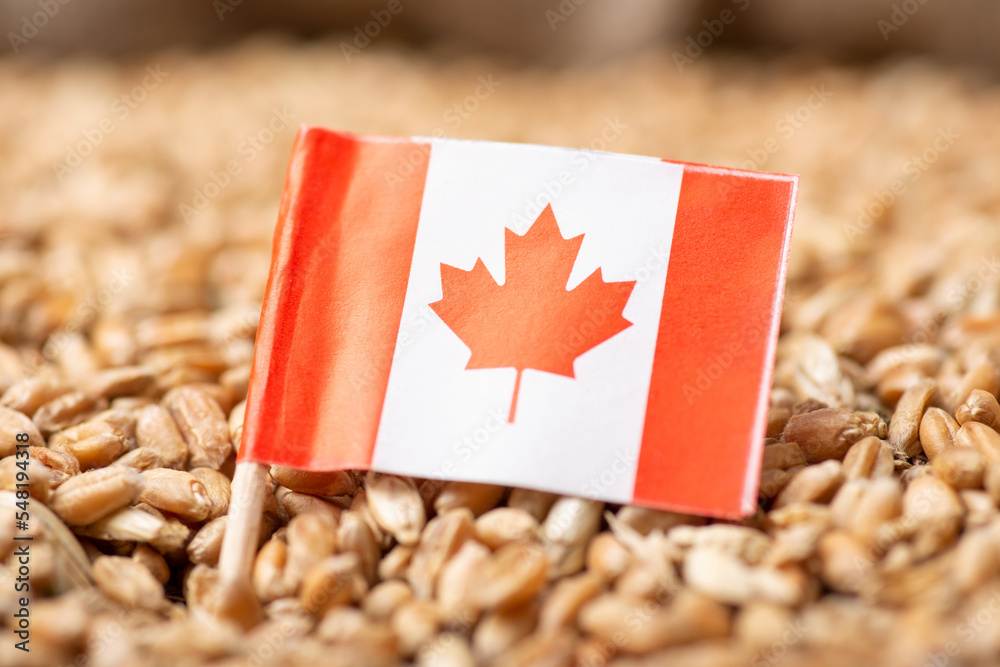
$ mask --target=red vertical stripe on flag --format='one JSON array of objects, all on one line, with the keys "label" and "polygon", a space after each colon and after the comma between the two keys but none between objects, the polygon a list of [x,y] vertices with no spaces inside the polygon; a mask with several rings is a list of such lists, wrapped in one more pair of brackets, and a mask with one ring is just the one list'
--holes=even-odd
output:
[{"label": "red vertical stripe on flag", "polygon": [[681,510],[741,516],[752,511],[759,475],[761,450],[784,279],[784,261],[788,246],[795,180],[685,165],[671,250],[634,493],[635,503]]},{"label": "red vertical stripe on flag", "polygon": [[256,345],[239,459],[313,469],[368,468],[371,459],[405,298],[431,145],[403,140],[372,140],[303,126],[296,139],[275,233],[271,267]]}]

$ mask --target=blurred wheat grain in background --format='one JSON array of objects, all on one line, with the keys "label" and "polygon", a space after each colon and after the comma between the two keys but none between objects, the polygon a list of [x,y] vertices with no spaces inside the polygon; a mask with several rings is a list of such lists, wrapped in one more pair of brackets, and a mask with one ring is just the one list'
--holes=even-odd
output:
[{"label": "blurred wheat grain in background", "polygon": [[[82,24],[71,1],[35,24],[39,3],[5,4],[6,25],[23,39],[0,63],[0,457],[0,487],[15,489],[14,433],[30,433],[33,523],[32,653],[15,650],[11,620],[17,605],[13,494],[2,494],[0,595],[2,664],[328,664],[659,664],[670,659],[690,665],[991,664],[1000,646],[1000,518],[1000,317],[1000,189],[1000,87],[974,67],[900,54],[872,61],[884,48],[905,50],[927,29],[926,51],[969,61],[975,40],[945,48],[949,25],[931,2],[893,21],[893,5],[845,5],[823,41],[854,54],[851,62],[793,51],[742,51],[747,42],[787,47],[819,26],[809,4],[740,11],[743,2],[666,10],[637,0],[617,12],[586,3],[519,8],[542,45],[506,48],[499,17],[491,50],[475,50],[475,20],[455,29],[404,2],[384,27],[377,20],[386,5],[354,5],[331,19],[342,31],[311,39],[242,33],[274,12],[247,4],[174,6],[172,21],[131,23],[118,12]],[[273,469],[253,581],[267,619],[249,632],[211,615],[232,471],[281,186],[295,128],[300,122],[370,133],[447,136],[578,146],[802,175],[757,514],[738,524],[487,486]],[[873,46],[851,45],[849,22],[864,21]],[[283,20],[308,22],[310,5],[295,2]],[[77,49],[103,41],[114,57]],[[464,10],[432,3],[456,23]],[[181,18],[208,10],[208,23]],[[541,56],[570,64],[540,67]]]}]

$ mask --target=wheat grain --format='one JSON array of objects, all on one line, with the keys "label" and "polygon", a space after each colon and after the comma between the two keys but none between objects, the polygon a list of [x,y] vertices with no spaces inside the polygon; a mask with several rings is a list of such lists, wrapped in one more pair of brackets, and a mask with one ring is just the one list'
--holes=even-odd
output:
[{"label": "wheat grain", "polygon": [[815,463],[832,459],[843,459],[850,446],[862,438],[868,436],[886,437],[887,428],[877,415],[832,408],[823,408],[794,416],[788,421],[782,436],[785,441],[797,443],[808,460]]},{"label": "wheat grain", "polygon": [[368,506],[373,518],[381,528],[393,536],[400,543],[406,545],[416,545],[420,532],[426,522],[425,508],[416,486],[411,480],[392,476],[383,476],[376,478],[369,476],[366,486]]},{"label": "wheat grain", "polygon": [[182,386],[170,390],[164,397],[163,402],[173,417],[188,449],[190,467],[208,467],[219,469],[232,450],[227,421],[219,405],[205,391],[189,386]]},{"label": "wheat grain", "polygon": [[221,516],[208,522],[197,531],[185,549],[191,563],[213,566],[218,564],[228,517]]},{"label": "wheat grain", "polygon": [[162,511],[174,514],[193,522],[203,521],[211,511],[211,501],[203,484],[192,473],[160,468],[141,473],[145,481],[143,489],[139,496],[138,500]]},{"label": "wheat grain", "polygon": [[510,542],[530,540],[537,535],[539,528],[538,521],[530,514],[523,510],[506,507],[491,510],[478,517],[475,523],[475,537],[481,542],[494,550]]},{"label": "wheat grain", "polygon": [[35,412],[32,419],[42,434],[48,435],[77,424],[87,419],[90,415],[99,410],[107,407],[107,402],[103,399],[97,399],[80,391],[71,391],[50,400],[39,407]]},{"label": "wheat grain", "polygon": [[923,451],[931,461],[942,451],[955,445],[955,440],[960,425],[946,412],[939,408],[933,407],[927,410],[921,420],[919,431],[919,437]]},{"label": "wheat grain", "polygon": [[155,404],[141,407],[137,412],[136,421],[136,443],[139,448],[153,452],[160,467],[175,469],[180,469],[186,466],[188,455],[188,448],[175,422],[165,408]]},{"label": "wheat grain", "polygon": [[[0,138],[34,128],[4,164],[5,217],[0,270],[0,485],[11,490],[15,434],[30,434],[32,664],[335,665],[466,664],[703,665],[919,664],[942,661],[950,641],[961,652],[951,662],[993,664],[998,623],[976,621],[1000,582],[998,546],[1000,387],[1000,284],[992,268],[997,200],[983,184],[998,172],[993,84],[967,86],[924,62],[860,70],[823,65],[794,71],[762,61],[736,67],[711,55],[677,77],[668,52],[625,64],[613,73],[503,69],[505,92],[481,106],[468,130],[505,139],[531,125],[541,142],[585,141],[600,120],[585,108],[554,137],[546,123],[529,122],[545,95],[571,100],[612,86],[633,114],[616,150],[651,154],[706,151],[700,110],[712,105],[715,147],[759,145],[760,118],[784,117],[806,84],[836,83],[836,97],[771,159],[804,174],[767,421],[759,507],[738,525],[634,506],[615,508],[532,490],[386,477],[365,488],[357,472],[303,473],[276,467],[268,483],[251,587],[216,621],[217,541],[227,517],[235,448],[239,442],[286,149],[268,147],[190,224],[173,224],[179,202],[230,158],[235,143],[258,130],[252,108],[287,101],[301,115],[343,120],[357,111],[360,88],[396,69],[414,80],[401,94],[413,108],[408,134],[438,99],[465,97],[468,64],[427,63],[371,48],[346,77],[335,43],[308,48],[254,41],[224,53],[170,59],[171,103],[145,102],[138,118],[116,125],[114,141],[56,188],[45,175],[69,135],[93,120],[80,115],[135,84],[135,70],[112,62],[0,63],[0,94],[11,114]],[[890,154],[924,152],[939,98],[964,136],[860,235],[852,229]],[[132,470],[200,482],[209,510],[162,511],[137,500],[143,476]],[[16,580],[14,496],[5,489],[0,507],[0,581]],[[863,146],[828,140],[843,127],[891,128],[866,134]],[[236,84],[242,94],[213,98],[211,114],[197,92]],[[338,81],[339,87],[305,86],[295,73],[310,70]],[[0,642],[0,664],[24,664],[25,655]],[[0,585],[0,609],[15,609],[17,592]],[[908,109],[904,124],[885,109],[888,98]],[[546,561],[546,578],[535,580],[536,550]],[[668,105],[674,123],[657,122]]]},{"label": "wheat grain", "polygon": [[955,444],[959,446],[970,447],[978,451],[990,463],[1000,463],[1000,434],[982,422],[970,421],[962,425],[955,434]]},{"label": "wheat grain", "polygon": [[970,447],[952,447],[940,452],[933,462],[934,469],[942,479],[956,489],[977,489],[982,487],[987,460],[979,451]]},{"label": "wheat grain", "polygon": [[103,556],[94,561],[93,573],[96,583],[105,594],[129,608],[141,608],[156,611],[163,607],[165,599],[162,585],[156,580],[148,569],[138,562],[128,558],[113,556]]},{"label": "wheat grain", "polygon": [[279,484],[292,490],[311,495],[326,497],[338,496],[352,493],[357,486],[356,481],[350,473],[344,471],[326,472],[314,472],[302,471],[282,466],[272,466],[270,470],[271,477]]},{"label": "wheat grain", "polygon": [[135,501],[141,492],[145,481],[138,472],[126,467],[113,466],[83,473],[75,476],[63,483],[52,495],[49,505],[67,524],[78,526],[92,524],[116,510],[126,506]]},{"label": "wheat grain", "polygon": [[931,379],[925,379],[915,383],[904,392],[899,400],[889,425],[888,435],[890,445],[896,450],[911,458],[920,452],[919,427],[923,414],[937,391],[937,383]]},{"label": "wheat grain", "polygon": [[45,448],[45,441],[36,425],[24,414],[8,408],[0,407],[0,459],[13,455],[16,451],[17,442],[16,437],[18,433],[26,433],[28,437],[28,444],[32,447]]},{"label": "wheat grain", "polygon": [[522,640],[532,634],[538,621],[538,613],[534,606],[529,605],[504,612],[490,612],[484,615],[475,628],[472,634],[472,653],[479,664],[488,663],[501,655]]},{"label": "wheat grain", "polygon": [[71,391],[71,387],[59,378],[44,376],[25,378],[13,384],[0,398],[0,406],[19,412],[30,417],[37,411],[40,406]]}]

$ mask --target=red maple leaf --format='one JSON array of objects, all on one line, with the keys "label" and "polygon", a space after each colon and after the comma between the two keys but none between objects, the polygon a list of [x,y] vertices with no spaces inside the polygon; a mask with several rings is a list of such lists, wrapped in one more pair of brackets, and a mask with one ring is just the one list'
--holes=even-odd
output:
[{"label": "red maple leaf", "polygon": [[431,304],[431,308],[472,351],[466,369],[514,367],[518,371],[508,420],[513,423],[522,373],[529,368],[574,378],[573,363],[575,358],[632,325],[622,314],[636,281],[604,282],[600,268],[571,291],[566,286],[584,236],[563,239],[550,205],[546,207],[528,231],[521,237],[509,229],[505,230],[505,280],[503,286],[496,284],[480,257],[469,272],[441,263],[442,299]]}]

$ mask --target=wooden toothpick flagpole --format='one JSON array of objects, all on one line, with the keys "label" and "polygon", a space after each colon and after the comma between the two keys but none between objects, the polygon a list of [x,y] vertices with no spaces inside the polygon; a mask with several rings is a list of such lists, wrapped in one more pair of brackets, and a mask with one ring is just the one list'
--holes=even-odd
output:
[{"label": "wooden toothpick flagpole", "polygon": [[235,620],[245,627],[250,628],[261,620],[261,606],[255,595],[251,582],[251,573],[260,535],[260,526],[267,483],[268,467],[263,464],[252,462],[241,462],[236,465],[228,514],[228,518],[219,560],[220,590],[217,613],[220,617]]}]

